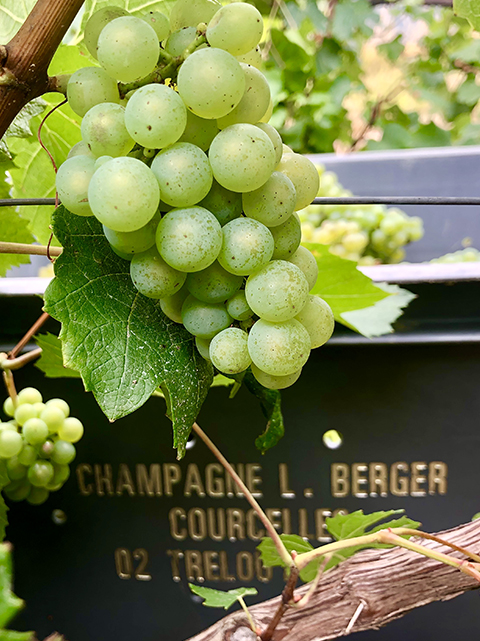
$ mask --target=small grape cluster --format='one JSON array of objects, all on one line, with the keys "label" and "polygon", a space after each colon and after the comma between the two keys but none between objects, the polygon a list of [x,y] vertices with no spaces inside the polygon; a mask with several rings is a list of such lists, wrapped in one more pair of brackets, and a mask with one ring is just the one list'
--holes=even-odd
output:
[{"label": "small grape cluster", "polygon": [[31,504],[38,505],[46,501],[50,492],[59,490],[70,476],[69,464],[75,459],[76,451],[74,444],[80,440],[84,431],[82,423],[76,418],[69,416],[70,408],[64,400],[55,398],[44,403],[40,392],[36,388],[28,387],[19,391],[15,404],[10,396],[5,401],[3,407],[5,414],[12,420],[0,423],[0,466],[11,482],[2,488],[6,496],[13,501],[27,500]]},{"label": "small grape cluster", "polygon": [[[295,382],[312,349],[325,343],[334,329],[333,315],[326,301],[309,294],[319,274],[316,259],[301,244],[301,226],[297,211],[309,205],[319,188],[319,175],[312,162],[283,145],[279,133],[268,122],[273,108],[269,85],[259,68],[261,59],[258,47],[263,31],[262,16],[252,4],[237,2],[222,7],[216,0],[176,0],[169,18],[157,12],[138,19],[115,7],[102,8],[86,24],[85,43],[102,66],[80,69],[68,80],[67,95],[72,109],[82,116],[82,138],[57,173],[57,189],[63,205],[74,214],[97,217],[114,252],[131,262],[130,273],[134,285],[141,294],[159,301],[164,314],[194,334],[198,351],[224,374],[240,374],[250,366],[259,382],[269,388],[284,388]],[[159,57],[170,65],[168,85],[150,77],[134,85],[140,74],[152,72]],[[128,83],[125,99],[119,97],[117,80]]]},{"label": "small grape cluster", "polygon": [[437,258],[433,259],[428,262],[432,263],[448,263],[471,262],[476,262],[480,261],[480,251],[472,247],[467,247],[463,249],[455,252],[448,253]]},{"label": "small grape cluster", "polygon": [[[422,218],[415,216],[409,216],[397,208],[388,208],[383,205],[319,205],[305,208],[299,215],[302,222],[302,231],[304,241],[330,245],[330,251],[338,256],[355,261],[362,265],[372,265],[380,263],[399,263],[406,257],[404,247],[410,242],[420,240],[424,234]],[[318,166],[320,181],[320,187],[317,195],[321,197],[345,197],[352,196],[351,192],[343,188],[334,172],[326,171],[323,166]]]}]

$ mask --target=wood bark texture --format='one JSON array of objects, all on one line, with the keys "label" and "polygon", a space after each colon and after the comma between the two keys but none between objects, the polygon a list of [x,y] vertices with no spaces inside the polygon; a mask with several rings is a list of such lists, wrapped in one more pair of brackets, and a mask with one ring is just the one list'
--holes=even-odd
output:
[{"label": "wood bark texture", "polygon": [[85,0],[38,0],[24,24],[8,44],[0,47],[0,83],[7,82],[9,84],[0,84],[0,139],[19,112],[30,100],[56,88],[48,79],[47,70],[52,58],[62,39]]},{"label": "wood bark texture", "polygon": [[[344,636],[347,629],[359,606],[363,603],[364,607],[349,634],[370,629],[377,629],[402,616],[413,609],[432,602],[452,599],[467,591],[480,587],[477,581],[458,570],[401,548],[383,550],[367,550],[359,552],[333,570],[325,574],[307,606],[299,611],[289,607],[273,636],[273,641],[325,641]],[[224,618],[208,629],[191,638],[190,641],[255,641],[255,635],[250,630],[244,612],[238,611]],[[478,554],[480,550],[480,519],[441,533],[437,535]],[[279,597],[253,606],[249,609],[259,629],[265,629],[279,604]],[[435,542],[414,539],[424,546],[450,554],[449,549]],[[295,595],[303,595],[309,587],[303,586],[296,590]],[[453,551],[452,556],[464,558]]]}]

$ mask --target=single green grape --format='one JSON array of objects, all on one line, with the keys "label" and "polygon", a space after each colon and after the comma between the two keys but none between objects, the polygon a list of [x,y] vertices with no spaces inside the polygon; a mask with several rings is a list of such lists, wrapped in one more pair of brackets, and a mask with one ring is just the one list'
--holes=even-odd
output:
[{"label": "single green grape", "polygon": [[199,301],[190,295],[185,301],[182,308],[182,320],[185,327],[190,333],[201,338],[208,339],[212,338],[221,331],[227,328],[231,324],[232,319],[226,310],[225,305],[221,303],[215,304],[209,304]]},{"label": "single green grape", "polygon": [[124,156],[130,152],[134,146],[135,142],[129,133],[125,125],[125,108],[121,105],[110,102],[105,102],[94,106],[86,113],[82,120],[81,129],[82,137],[96,157],[107,155],[114,157]]},{"label": "single green grape", "polygon": [[308,283],[302,271],[290,262],[279,260],[273,260],[266,266],[250,275],[246,283],[245,289],[246,299],[250,307],[259,317],[272,322],[286,321],[296,316],[302,309],[307,301],[308,293]]},{"label": "single green grape", "polygon": [[259,43],[263,33],[263,18],[259,11],[253,6],[244,2],[239,2],[223,6],[213,17],[208,24],[206,35],[208,41],[211,46],[226,50],[233,55],[241,55],[247,53],[256,47]]},{"label": "single green grape", "polygon": [[195,342],[197,349],[200,354],[205,360],[210,361],[209,349],[210,345],[212,339],[204,339],[197,336],[195,338]]},{"label": "single green grape", "polygon": [[165,43],[165,51],[174,57],[180,56],[183,52],[195,39],[197,31],[195,27],[186,27],[172,32],[169,36]]},{"label": "single green grape", "polygon": [[166,214],[162,219],[157,229],[156,242],[159,253],[168,264],[175,269],[186,272],[194,272],[203,270],[215,261],[219,253],[222,243],[222,230],[215,216],[205,209],[199,206],[189,208],[175,209]]},{"label": "single green grape", "polygon": [[218,257],[218,261],[224,269],[233,274],[245,276],[265,266],[270,260],[273,254],[274,244],[273,236],[268,228],[258,221],[248,218],[239,218],[233,220],[225,225],[222,230],[223,234],[223,243]]},{"label": "single green grape", "polygon": [[301,269],[307,280],[310,292],[317,282],[319,271],[318,263],[310,250],[303,246],[299,246],[295,253],[289,258],[289,261]]},{"label": "single green grape", "polygon": [[155,246],[146,251],[133,256],[130,267],[130,274],[135,288],[142,294],[150,298],[158,299],[172,296],[179,291],[184,284],[187,276],[184,272],[179,271],[168,265],[159,253],[156,246]]},{"label": "single green grape", "polygon": [[186,281],[186,286],[190,293],[197,299],[203,302],[212,304],[224,302],[229,298],[240,288],[243,283],[243,277],[228,273],[216,260],[212,265],[201,271],[189,274]]},{"label": "single green grape", "polygon": [[296,202],[295,210],[299,210],[309,206],[316,196],[319,189],[320,179],[315,165],[306,157],[295,153],[288,153],[283,155],[276,169],[286,175],[292,182],[296,190],[297,201]]},{"label": "single green grape", "polygon": [[76,455],[76,450],[75,446],[71,442],[59,439],[54,444],[53,450],[51,456],[51,460],[55,463],[62,465],[67,465],[73,461]]},{"label": "single green grape", "polygon": [[38,454],[39,458],[45,459],[49,459],[53,451],[54,447],[54,443],[50,440],[46,440],[39,448],[38,450]]},{"label": "single green grape", "polygon": [[[7,430],[3,429],[5,430],[0,431],[0,458],[8,459],[19,454],[22,449],[23,443],[22,435],[17,432],[13,430]],[[32,420],[38,420],[36,419],[29,419]]]},{"label": "single green grape", "polygon": [[160,306],[164,314],[170,319],[177,323],[182,323],[182,317],[181,312],[184,301],[190,295],[186,286],[183,286],[177,293],[172,296],[160,299]]},{"label": "single green grape", "polygon": [[67,159],[77,156],[81,155],[85,155],[89,157],[95,161],[96,158],[88,146],[87,143],[82,140],[77,143],[72,147],[67,155]]},{"label": "single green grape", "polygon": [[64,412],[59,407],[53,406],[45,406],[45,408],[42,412],[39,417],[47,426],[50,433],[56,433],[62,424],[65,418]]},{"label": "single green grape", "polygon": [[262,55],[261,51],[260,46],[257,45],[254,49],[246,53],[241,55],[235,56],[238,61],[255,67],[258,69],[260,69],[262,65]]},{"label": "single green grape", "polygon": [[118,103],[120,98],[117,83],[103,69],[96,67],[83,67],[72,74],[67,85],[67,97],[69,105],[76,114],[82,117],[94,106],[101,103]]},{"label": "single green grape", "polygon": [[25,479],[21,479],[5,487],[3,490],[6,496],[11,500],[16,502],[26,499],[30,492],[32,488],[31,484]]},{"label": "single green grape", "polygon": [[220,130],[215,120],[202,118],[198,116],[191,111],[187,109],[187,121],[185,129],[178,142],[183,142],[190,143],[197,146],[204,152],[208,150],[214,138]]},{"label": "single green grape", "polygon": [[252,363],[251,368],[253,374],[256,380],[262,385],[268,389],[285,389],[293,385],[298,379],[302,370],[300,369],[289,375],[283,376],[276,376],[268,374],[259,369],[256,365]]},{"label": "single green grape", "polygon": [[169,19],[165,14],[158,11],[151,11],[141,17],[153,28],[157,35],[157,37],[160,42],[164,40],[168,37],[170,30],[170,23]]},{"label": "single green grape", "polygon": [[48,428],[45,422],[38,418],[31,418],[24,424],[23,429],[23,435],[26,442],[31,445],[39,445],[44,443],[48,436],[49,432]]},{"label": "single green grape", "polygon": [[222,186],[215,180],[213,180],[212,186],[208,194],[199,204],[213,214],[217,219],[222,227],[226,224],[242,215],[242,194],[228,190]]},{"label": "single green grape", "polygon": [[252,361],[248,349],[248,333],[238,328],[227,328],[214,336],[210,344],[209,351],[210,359],[215,367],[221,372],[227,374],[236,374],[244,371],[248,368]]},{"label": "single green grape", "polygon": [[274,147],[275,153],[275,165],[278,165],[281,159],[284,152],[282,140],[280,135],[276,129],[271,125],[267,123],[261,122],[257,122],[256,125],[258,127],[268,135]]},{"label": "single green grape", "polygon": [[46,402],[46,406],[51,407],[51,406],[58,407],[63,411],[65,417],[68,417],[70,413],[70,409],[68,404],[63,399],[57,398],[53,398]]},{"label": "single green grape", "polygon": [[22,449],[18,455],[18,459],[19,463],[27,467],[29,467],[36,461],[37,457],[37,450],[31,445],[24,443]]},{"label": "single green grape", "polygon": [[187,27],[196,27],[200,23],[209,23],[217,11],[221,8],[221,4],[215,0],[177,0],[173,5],[170,16],[171,31],[175,31]]},{"label": "single green grape", "polygon": [[17,425],[23,426],[28,419],[37,417],[36,409],[32,405],[28,403],[23,404],[18,406],[15,412],[15,421],[19,424]]},{"label": "single green grape", "polygon": [[226,305],[227,311],[235,320],[244,321],[250,318],[253,314],[253,310],[250,308],[246,299],[245,290],[240,290],[227,300]]},{"label": "single green grape", "polygon": [[46,407],[45,403],[41,402],[39,403],[35,403],[31,406],[35,409],[36,415],[35,417],[39,418],[41,416],[40,415],[45,408]]},{"label": "single green grape", "polygon": [[78,442],[83,435],[84,431],[83,424],[77,418],[71,417],[67,417],[58,431],[59,438],[63,440],[72,443]]},{"label": "single green grape", "polygon": [[271,98],[270,89],[267,80],[261,71],[252,66],[240,62],[245,78],[245,88],[243,96],[237,106],[226,115],[217,120],[218,128],[223,129],[233,124],[242,123],[249,123],[254,124],[258,122],[265,113],[269,105]]},{"label": "single green grape", "polygon": [[88,200],[88,189],[91,179],[95,172],[95,161],[90,156],[84,155],[79,155],[68,159],[59,167],[56,177],[56,188],[60,199],[65,208],[77,215],[82,216],[92,216],[92,212]]},{"label": "single green grape", "polygon": [[298,320],[293,319],[283,322],[274,323],[261,319],[254,324],[249,333],[248,346],[249,352],[253,362],[259,369],[273,376],[288,376],[301,369],[308,359],[311,349],[311,340],[307,330]]},{"label": "single green grape", "polygon": [[46,488],[42,487],[32,487],[26,499],[29,504],[36,505],[41,505],[47,500],[49,496],[49,492]]},{"label": "single green grape", "polygon": [[25,477],[27,473],[27,467],[19,462],[18,456],[13,456],[6,461],[6,466],[8,475],[11,480],[17,480],[21,479]]},{"label": "single green grape", "polygon": [[296,192],[293,184],[289,178],[280,172],[273,172],[267,182],[258,189],[242,194],[243,207],[245,215],[258,221],[270,228],[281,225],[289,219],[294,211],[296,202]]},{"label": "single green grape", "polygon": [[3,410],[6,415],[10,417],[14,417],[15,411],[15,407],[13,401],[11,397],[7,397],[3,405]]},{"label": "single green grape", "polygon": [[54,470],[54,476],[51,482],[55,486],[59,484],[63,485],[68,479],[70,475],[70,469],[68,465],[58,464],[54,462],[53,464]]},{"label": "single green grape", "polygon": [[148,250],[155,245],[155,234],[161,217],[159,211],[146,225],[137,230],[129,232],[120,232],[112,230],[103,225],[103,230],[105,235],[113,250],[119,252],[124,255],[129,255],[129,259],[134,255]]},{"label": "single green grape", "polygon": [[38,487],[43,487],[49,483],[52,479],[54,475],[54,470],[53,466],[49,461],[41,460],[37,460],[33,465],[29,467],[27,475],[29,481],[33,486]]},{"label": "single green grape", "polygon": [[20,405],[26,403],[33,404],[38,402],[42,402],[43,400],[41,393],[35,388],[31,387],[23,388],[18,394],[17,399],[17,404]]},{"label": "single green grape", "polygon": [[274,240],[274,251],[272,257],[273,259],[284,260],[289,260],[297,250],[300,245],[301,239],[301,224],[297,213],[293,213],[283,224],[270,228],[270,230]]},{"label": "single green grape", "polygon": [[334,318],[333,313],[328,303],[318,296],[309,295],[306,304],[295,318],[302,323],[307,330],[311,338],[311,345],[312,349],[319,347],[328,341],[332,334],[334,329]]}]

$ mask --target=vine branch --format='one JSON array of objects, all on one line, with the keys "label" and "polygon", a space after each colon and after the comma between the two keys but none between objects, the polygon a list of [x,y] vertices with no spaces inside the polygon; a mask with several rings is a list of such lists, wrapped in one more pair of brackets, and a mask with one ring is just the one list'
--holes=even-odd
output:
[{"label": "vine branch", "polygon": [[28,244],[9,242],[0,242],[0,254],[22,254],[48,256],[59,256],[62,252],[63,248],[61,247],[50,246],[50,247],[39,245]]},{"label": "vine branch", "polygon": [[61,83],[49,78],[47,71],[54,54],[61,42],[63,37],[85,0],[38,0],[28,17],[17,33],[8,44],[0,46],[0,139],[21,109],[31,100],[49,91],[61,89]]}]

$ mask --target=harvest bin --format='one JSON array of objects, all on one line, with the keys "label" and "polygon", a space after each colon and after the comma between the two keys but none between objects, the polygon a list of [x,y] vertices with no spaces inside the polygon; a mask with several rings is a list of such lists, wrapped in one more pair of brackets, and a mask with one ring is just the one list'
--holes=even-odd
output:
[{"label": "harvest bin", "polygon": [[[403,508],[429,532],[445,529],[470,520],[480,509],[479,427],[480,405],[480,262],[455,265],[399,266],[364,268],[373,278],[402,284],[418,296],[397,324],[395,334],[369,340],[340,327],[327,345],[313,353],[296,385],[282,392],[286,434],[280,444],[262,457],[253,444],[266,425],[256,400],[242,388],[232,401],[224,388],[211,390],[198,422],[245,478],[279,527],[308,537],[312,543],[328,541],[323,519],[338,509],[372,511]],[[79,442],[70,480],[41,507],[11,503],[7,538],[14,544],[15,590],[28,604],[16,621],[16,628],[35,630],[40,639],[57,629],[70,641],[180,641],[203,630],[223,613],[203,607],[188,589],[187,580],[222,589],[254,585],[262,600],[279,594],[284,584],[281,570],[263,571],[255,555],[261,528],[202,442],[193,438],[184,460],[176,461],[169,424],[162,399],[152,399],[133,415],[111,425],[78,379],[47,379],[30,365],[15,374],[17,386],[37,385],[46,398],[62,396],[86,427],[85,437]],[[426,192],[439,158],[449,176],[466,157],[466,167],[480,169],[479,148],[456,150],[359,154],[354,173],[369,165],[368,184],[351,187],[361,195],[470,195],[464,187],[466,169],[448,192],[440,171],[436,194]],[[470,593],[449,602],[422,607],[381,630],[357,634],[358,641],[450,640],[478,632],[478,594]],[[42,279],[0,279],[0,351],[9,350],[41,314]],[[418,260],[430,259],[429,248],[434,245],[436,255],[453,250],[458,219],[466,223],[459,237],[480,235],[478,208],[424,208],[420,212],[436,232]],[[335,451],[323,445],[322,436],[327,429],[337,429],[343,436],[343,445]],[[321,160],[338,173],[345,186],[350,187],[344,161],[325,157]],[[393,156],[397,177],[383,194],[384,180],[378,178]],[[401,176],[423,177],[407,190]],[[51,319],[43,331],[58,331],[58,324]],[[56,510],[62,510],[68,518],[58,520]]]}]

